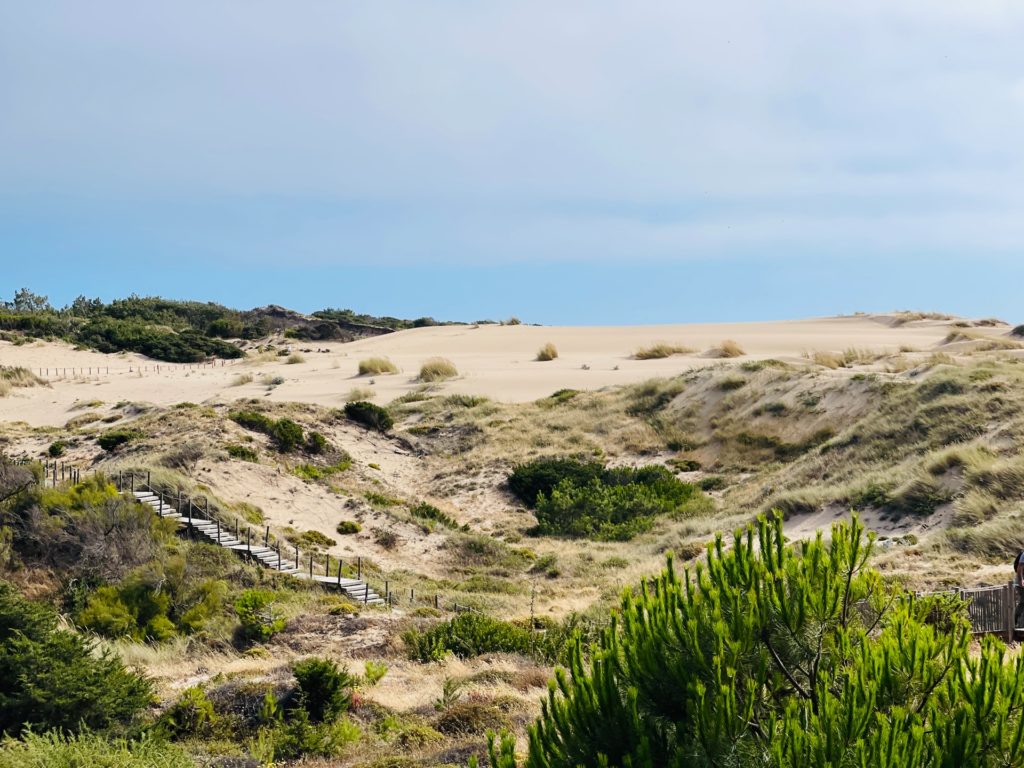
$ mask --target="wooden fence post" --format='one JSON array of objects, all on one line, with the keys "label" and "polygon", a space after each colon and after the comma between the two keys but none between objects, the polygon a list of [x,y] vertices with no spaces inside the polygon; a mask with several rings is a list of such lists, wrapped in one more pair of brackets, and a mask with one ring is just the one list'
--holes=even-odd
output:
[{"label": "wooden fence post", "polygon": [[1010,581],[1007,586],[1006,590],[1005,611],[1005,625],[1006,643],[1012,642],[1014,638],[1015,610],[1015,589],[1014,582]]}]

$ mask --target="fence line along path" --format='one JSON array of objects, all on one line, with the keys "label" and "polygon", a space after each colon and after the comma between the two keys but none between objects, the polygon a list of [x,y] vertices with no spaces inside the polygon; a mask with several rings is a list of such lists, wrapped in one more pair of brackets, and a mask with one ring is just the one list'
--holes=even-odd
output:
[{"label": "fence line along path", "polygon": [[295,560],[282,555],[280,543],[272,547],[266,537],[263,544],[252,542],[251,528],[247,530],[243,541],[236,530],[231,530],[203,510],[197,510],[190,499],[183,502],[167,496],[145,485],[141,490],[133,480],[130,490],[121,489],[139,502],[149,507],[162,518],[176,521],[180,527],[203,537],[213,544],[233,551],[243,557],[247,557],[267,568],[302,579],[311,580],[329,588],[337,589],[350,598],[360,603],[372,605],[382,605],[386,601],[362,579],[344,578],[342,574],[342,560],[337,561],[337,575],[332,575],[329,556],[322,574],[315,571],[313,555],[309,556],[308,569],[302,567],[296,548]]}]

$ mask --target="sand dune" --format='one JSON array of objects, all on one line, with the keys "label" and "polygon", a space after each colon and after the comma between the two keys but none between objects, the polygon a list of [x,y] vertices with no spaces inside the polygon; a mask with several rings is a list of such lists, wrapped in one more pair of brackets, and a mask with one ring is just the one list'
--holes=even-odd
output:
[{"label": "sand dune", "polygon": [[[879,315],[773,322],[635,326],[624,327],[448,326],[415,329],[349,343],[291,342],[293,349],[308,349],[301,364],[285,364],[284,359],[232,361],[203,366],[177,366],[158,363],[136,355],[109,355],[76,349],[61,343],[0,344],[0,365],[25,366],[47,378],[50,386],[15,390],[0,401],[0,421],[24,421],[34,426],[61,425],[95,400],[109,406],[122,401],[168,405],[179,402],[220,402],[256,397],[341,407],[353,387],[372,389],[375,401],[383,404],[422,385],[416,378],[422,361],[433,356],[447,357],[459,368],[459,378],[435,385],[445,392],[478,394],[505,401],[527,401],[546,396],[561,388],[592,389],[640,381],[722,362],[705,353],[725,339],[735,340],[746,354],[737,361],[772,358],[805,363],[804,353],[819,351],[837,352],[853,347],[881,352],[896,352],[903,346],[925,351],[940,347],[951,327],[950,321],[925,320],[900,324],[894,316]],[[356,375],[359,359],[386,355],[400,368],[399,374],[370,377]],[[637,360],[631,356],[638,348],[659,342],[691,348],[696,352],[661,359]],[[534,360],[538,349],[548,341],[556,346],[560,357],[547,363]],[[1005,335],[1006,328],[982,328],[972,331],[991,336]],[[269,389],[262,380],[283,377],[284,383]],[[252,375],[253,383],[234,385],[240,376]]]}]

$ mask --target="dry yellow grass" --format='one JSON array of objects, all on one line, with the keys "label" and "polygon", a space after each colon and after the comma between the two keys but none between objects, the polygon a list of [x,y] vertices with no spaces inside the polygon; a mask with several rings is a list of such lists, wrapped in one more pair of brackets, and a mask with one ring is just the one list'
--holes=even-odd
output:
[{"label": "dry yellow grass", "polygon": [[399,370],[397,366],[387,357],[371,357],[359,361],[358,366],[358,373],[360,376],[397,374]]},{"label": "dry yellow grass", "polygon": [[291,365],[297,364],[301,364],[306,362],[304,356],[298,353],[294,353],[289,355],[285,363]]},{"label": "dry yellow grass", "polygon": [[458,369],[452,361],[446,358],[439,357],[436,357],[425,360],[420,368],[419,379],[425,382],[434,382],[446,380],[454,378],[458,376]]},{"label": "dry yellow grass", "polygon": [[251,383],[255,380],[251,373],[245,373],[235,376],[231,383],[232,387],[243,386]]},{"label": "dry yellow grass", "polygon": [[351,389],[346,397],[346,402],[368,401],[373,399],[376,394],[372,388],[364,387],[355,387]]},{"label": "dry yellow grass", "polygon": [[681,345],[662,342],[658,342],[648,346],[637,349],[633,354],[633,358],[638,360],[661,359],[676,355],[688,354],[696,351],[691,348]]},{"label": "dry yellow grass", "polygon": [[707,353],[709,357],[726,358],[736,358],[744,355],[745,353],[738,343],[730,339],[725,339],[718,346],[711,349]]},{"label": "dry yellow grass", "polygon": [[542,346],[537,353],[536,358],[537,361],[551,361],[558,358],[558,351],[554,344],[549,342]]}]

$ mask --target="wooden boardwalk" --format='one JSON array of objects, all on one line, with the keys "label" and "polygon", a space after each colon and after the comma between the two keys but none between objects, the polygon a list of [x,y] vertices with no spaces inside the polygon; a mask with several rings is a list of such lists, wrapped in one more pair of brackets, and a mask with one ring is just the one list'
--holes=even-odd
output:
[{"label": "wooden boardwalk", "polygon": [[[294,554],[283,551],[279,541],[274,547],[269,544],[269,528],[261,545],[258,535],[254,543],[251,528],[241,535],[236,524],[233,529],[223,524],[206,510],[197,509],[191,499],[178,499],[153,489],[146,484],[138,483],[132,478],[130,487],[120,489],[140,503],[149,507],[161,518],[176,521],[181,528],[216,545],[230,550],[267,568],[302,579],[311,580],[328,588],[335,588],[356,602],[371,605],[380,605],[387,602],[362,579],[343,577],[343,561],[337,560],[337,572],[333,571],[330,557],[326,556],[321,565],[311,552],[308,556],[308,567],[304,567],[298,547],[294,547]],[[358,572],[361,577],[361,559]]]}]

